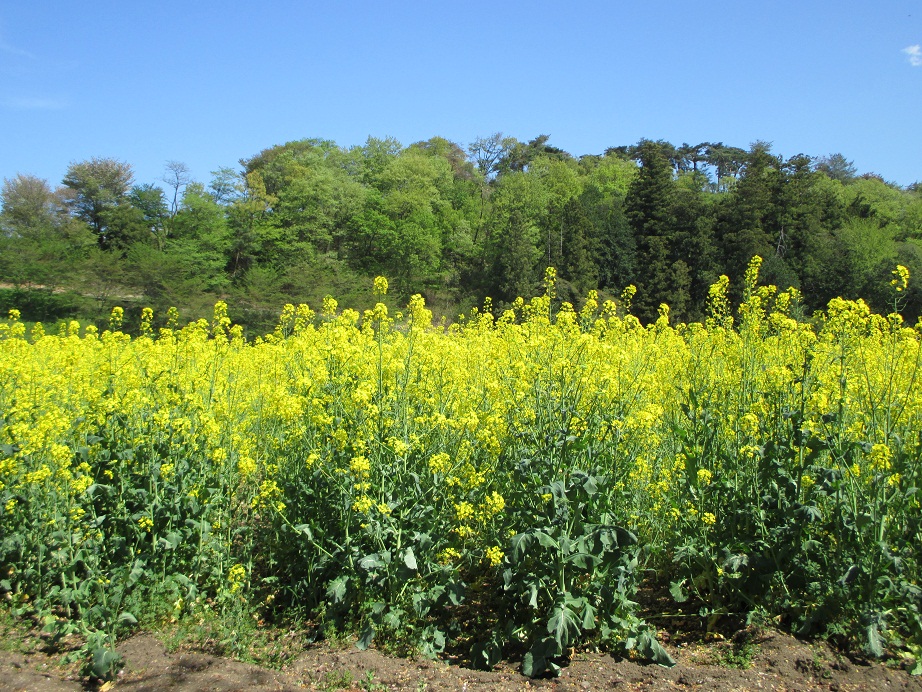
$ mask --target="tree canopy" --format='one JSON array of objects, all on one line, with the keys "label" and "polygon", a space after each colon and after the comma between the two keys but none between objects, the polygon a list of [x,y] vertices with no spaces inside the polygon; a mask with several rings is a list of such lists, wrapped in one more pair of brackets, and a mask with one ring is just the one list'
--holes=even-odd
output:
[{"label": "tree canopy", "polygon": [[[367,303],[371,276],[382,274],[391,278],[395,301],[420,291],[436,309],[451,317],[491,297],[500,304],[540,292],[544,266],[557,266],[561,299],[578,302],[591,290],[615,297],[629,284],[636,286],[635,313],[644,321],[656,319],[661,303],[669,303],[674,319],[695,320],[703,317],[708,288],[722,273],[739,280],[753,254],[764,257],[764,280],[801,289],[806,314],[835,296],[866,298],[876,309],[887,310],[893,302],[890,273],[897,262],[922,276],[922,193],[917,185],[903,190],[873,174],[860,174],[844,154],[781,157],[764,141],[743,148],[712,142],[675,144],[647,139],[578,158],[550,144],[546,133],[525,141],[496,132],[465,145],[437,136],[405,146],[392,138],[370,138],[361,146],[345,147],[318,137],[279,144],[240,160],[240,168],[222,168],[208,181],[194,181],[183,162],[167,161],[160,182],[136,183],[130,164],[108,157],[71,163],[59,187],[24,173],[2,182],[0,222],[0,283],[52,287],[94,297],[100,315],[112,301],[141,300],[162,311],[174,305],[195,318],[218,297],[237,305],[237,320],[261,329],[283,302],[319,302],[327,292]],[[899,298],[905,316],[913,318],[922,312],[922,295],[913,283]]]}]

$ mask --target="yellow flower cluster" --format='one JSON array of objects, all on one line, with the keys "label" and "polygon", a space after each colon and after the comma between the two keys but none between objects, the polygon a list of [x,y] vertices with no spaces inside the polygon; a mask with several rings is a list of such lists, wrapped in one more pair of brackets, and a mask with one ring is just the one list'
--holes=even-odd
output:
[{"label": "yellow flower cluster", "polygon": [[[509,519],[524,508],[545,514],[555,509],[546,486],[576,470],[598,469],[606,492],[619,499],[612,510],[647,541],[669,540],[674,532],[694,529],[714,536],[724,488],[751,486],[780,436],[791,434],[789,472],[806,494],[824,478],[811,464],[833,469],[864,497],[888,498],[920,482],[918,432],[922,427],[920,330],[872,312],[862,301],[835,300],[810,322],[796,322],[798,293],[756,286],[757,262],[747,275],[744,306],[731,310],[729,280],[722,276],[709,292],[709,318],[702,324],[671,324],[667,309],[648,327],[629,314],[633,288],[600,306],[598,294],[553,313],[556,274],[545,275],[546,294],[531,301],[517,300],[501,316],[490,303],[448,326],[433,322],[422,298],[414,295],[401,318],[391,318],[383,302],[363,316],[327,297],[318,315],[305,306],[286,305],[275,332],[251,339],[229,322],[226,304],[215,305],[214,317],[181,327],[175,314],[154,334],[158,316],[144,311],[140,324],[123,328],[124,310],[113,309],[108,329],[27,330],[14,310],[0,326],[0,532],[11,531],[20,512],[39,512],[35,525],[71,520],[89,531],[92,485],[147,489],[152,507],[168,495],[193,505],[230,547],[240,522],[307,524],[321,519],[348,527],[393,523],[425,504],[439,562],[500,565],[509,531],[523,531]],[[130,516],[132,530],[147,535],[162,518],[147,507]],[[227,572],[231,590],[239,589],[248,572],[238,564]],[[381,276],[373,283],[376,295],[387,295],[387,281]],[[898,267],[894,286],[905,288],[909,274]],[[548,477],[528,480],[540,460]],[[827,449],[831,439],[849,455]]]},{"label": "yellow flower cluster", "polygon": [[239,564],[234,564],[228,571],[227,579],[231,592],[235,593],[240,590],[246,580],[247,576],[246,568]]}]

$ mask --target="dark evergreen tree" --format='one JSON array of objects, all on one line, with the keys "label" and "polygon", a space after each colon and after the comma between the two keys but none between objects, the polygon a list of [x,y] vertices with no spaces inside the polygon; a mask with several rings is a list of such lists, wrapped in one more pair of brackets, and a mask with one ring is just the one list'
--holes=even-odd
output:
[{"label": "dark evergreen tree", "polygon": [[671,254],[674,294],[670,302],[672,316],[677,320],[694,320],[702,317],[709,287],[716,281],[720,273],[716,247],[713,235],[714,220],[711,200],[712,194],[707,192],[708,180],[705,174],[691,170],[680,175],[676,183],[672,209],[673,231]]},{"label": "dark evergreen tree", "polygon": [[672,168],[661,143],[644,140],[638,144],[637,154],[640,164],[639,173],[631,184],[625,202],[625,213],[635,236],[640,266],[635,280],[638,290],[634,303],[635,312],[641,319],[649,320],[655,319],[660,304],[671,299],[674,230],[675,220],[673,214],[675,206],[676,185],[672,175]]},{"label": "dark evergreen tree", "polygon": [[750,149],[739,179],[724,199],[718,212],[717,239],[722,251],[725,272],[730,276],[741,277],[752,257],[758,255],[765,258],[776,249],[780,230],[780,209],[778,204],[782,185],[781,161],[771,154],[767,147],[758,143]]},{"label": "dark evergreen tree", "polygon": [[599,271],[596,259],[599,255],[593,246],[593,234],[592,223],[579,198],[571,198],[562,210],[563,254],[560,277],[572,283],[582,298],[588,290],[598,287]]}]

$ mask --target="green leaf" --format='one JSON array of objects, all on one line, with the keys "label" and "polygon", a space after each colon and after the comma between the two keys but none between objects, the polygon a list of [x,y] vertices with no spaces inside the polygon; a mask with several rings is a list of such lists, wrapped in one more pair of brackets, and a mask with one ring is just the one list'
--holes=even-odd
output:
[{"label": "green leaf", "polygon": [[553,610],[547,625],[547,630],[558,644],[558,650],[561,650],[577,639],[580,633],[580,624],[577,615],[569,606],[564,603],[558,603]]},{"label": "green leaf", "polygon": [[748,556],[745,554],[739,553],[741,554],[732,554],[725,559],[722,566],[727,570],[734,572],[738,572],[741,567],[748,565]]},{"label": "green leaf", "polygon": [[379,557],[377,553],[373,553],[373,554],[366,556],[359,561],[359,565],[364,569],[369,571],[380,568],[385,566],[385,564]]},{"label": "green leaf", "polygon": [[676,665],[675,661],[653,635],[648,632],[642,632],[637,640],[637,651],[645,658],[655,663],[664,667],[672,667]]},{"label": "green leaf", "polygon": [[333,599],[337,603],[342,602],[347,592],[348,578],[344,575],[340,575],[330,583],[326,592],[328,597]]},{"label": "green leaf", "polygon": [[637,538],[633,533],[619,526],[599,526],[598,531],[599,538],[604,546],[609,549],[617,547],[625,547],[633,545],[637,543]]},{"label": "green leaf", "polygon": [[182,541],[182,536],[178,533],[174,531],[170,531],[165,537],[158,537],[158,544],[161,545],[167,549],[172,550],[178,547]]},{"label": "green leaf", "polygon": [[582,552],[578,552],[567,556],[565,562],[569,562],[574,564],[579,568],[587,570],[597,565],[601,562],[601,559],[593,555]]},{"label": "green leaf", "polygon": [[922,655],[920,655],[915,658],[915,664],[913,668],[909,671],[911,676],[918,676],[922,675]]},{"label": "green leaf", "polygon": [[121,656],[112,649],[105,647],[98,647],[92,650],[87,672],[90,677],[100,680],[108,680],[113,677],[121,660]]},{"label": "green leaf", "polygon": [[533,643],[531,648],[524,657],[522,670],[523,674],[529,677],[536,677],[546,672],[549,672],[555,675],[559,675],[561,668],[548,659],[557,653],[557,645],[553,638],[544,638]]},{"label": "green leaf", "polygon": [[502,649],[503,639],[500,633],[494,632],[488,640],[484,641],[478,641],[473,644],[471,650],[471,660],[474,667],[481,670],[490,670],[498,664],[502,659]]},{"label": "green leaf", "polygon": [[433,545],[433,541],[428,533],[414,532],[414,542],[424,551]]},{"label": "green leaf", "polygon": [[839,583],[844,586],[849,585],[856,580],[860,573],[861,569],[858,565],[852,564],[843,576],[839,579]]},{"label": "green leaf", "polygon": [[453,605],[458,605],[463,602],[466,596],[466,590],[464,582],[460,581],[452,581],[446,587],[446,591],[450,600]]},{"label": "green leaf", "polygon": [[566,494],[566,490],[565,486],[563,482],[558,480],[559,481],[554,481],[547,486],[547,488],[555,498],[565,501],[567,499]]},{"label": "green leaf", "polygon": [[404,563],[409,569],[414,571],[418,569],[417,561],[412,548],[408,547],[405,551],[403,557]]},{"label": "green leaf", "polygon": [[822,521],[822,512],[818,507],[811,505],[800,506],[796,513],[802,514],[807,521],[813,522]]},{"label": "green leaf", "polygon": [[134,563],[127,579],[126,588],[129,588],[135,585],[144,575],[146,565],[142,560],[138,559]]},{"label": "green leaf", "polygon": [[544,656],[533,651],[529,651],[524,655],[522,670],[523,674],[528,677],[536,677],[544,672],[546,668],[546,660]]},{"label": "green leaf", "polygon": [[872,623],[866,627],[866,648],[870,654],[877,658],[882,658],[884,654],[883,645],[878,629],[877,623]]},{"label": "green leaf", "polygon": [[532,532],[525,532],[514,535],[510,540],[510,544],[512,548],[512,557],[516,562],[520,562],[525,556],[533,537]]},{"label": "green leaf", "polygon": [[131,613],[127,611],[123,611],[118,617],[118,622],[126,622],[133,625],[138,623],[136,617]]},{"label": "green leaf", "polygon": [[688,599],[688,594],[683,589],[684,580],[675,582],[671,582],[669,591],[677,603],[685,603]]},{"label": "green leaf", "polygon": [[385,613],[382,619],[384,625],[388,628],[394,630],[398,629],[401,623],[401,615],[403,615],[403,611],[398,608],[392,608]]},{"label": "green leaf", "polygon": [[356,643],[356,647],[361,650],[367,650],[374,638],[375,634],[374,628],[369,622],[365,627],[360,637]]},{"label": "green leaf", "polygon": [[446,644],[446,638],[444,632],[433,626],[429,626],[424,630],[421,642],[421,651],[424,656],[431,659],[437,658],[438,654],[444,652]]},{"label": "green leaf", "polygon": [[538,609],[538,588],[536,583],[532,583],[528,585],[529,592],[529,596],[528,605],[533,608]]},{"label": "green leaf", "polygon": [[559,549],[558,543],[551,536],[544,532],[535,530],[534,535],[537,539],[539,543],[542,547]]}]

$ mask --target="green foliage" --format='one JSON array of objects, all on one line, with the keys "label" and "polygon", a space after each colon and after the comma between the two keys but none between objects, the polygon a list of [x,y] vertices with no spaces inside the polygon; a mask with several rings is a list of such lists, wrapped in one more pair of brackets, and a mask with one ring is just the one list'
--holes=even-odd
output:
[{"label": "green foliage", "polygon": [[[702,380],[687,390],[681,422],[681,436],[690,496],[695,500],[686,524],[698,530],[685,532],[671,556],[683,577],[671,585],[678,601],[687,600],[686,588],[705,604],[701,614],[746,613],[761,609],[782,615],[800,635],[837,633],[859,642],[868,655],[881,657],[887,645],[917,636],[922,595],[913,576],[918,567],[911,555],[920,527],[915,502],[918,470],[911,460],[917,443],[892,458],[888,444],[854,435],[859,417],[844,390],[849,377],[870,377],[867,364],[856,361],[854,321],[861,309],[835,300],[823,329],[827,338],[803,344],[788,354],[785,367],[796,373],[796,385],[772,393],[765,427],[754,427],[755,417],[741,413],[762,395],[745,375],[733,400],[743,409],[723,408],[720,402],[726,395],[715,381]],[[890,361],[881,366],[901,382],[913,382],[920,366],[913,334],[901,329],[899,318],[892,316],[890,325],[883,324],[880,336]],[[769,365],[746,360],[756,350],[754,341],[773,338],[752,308],[768,298],[763,290],[741,308],[746,320],[735,343],[747,373]],[[887,421],[893,413],[892,391],[874,404],[873,425],[882,423],[887,440],[915,439],[917,431],[891,428]],[[828,401],[820,418],[806,414],[829,373],[835,373],[841,386],[837,399]],[[740,422],[734,437],[715,435],[715,420],[731,416]],[[870,458],[872,478],[864,475]],[[910,479],[905,487],[893,479]],[[896,611],[902,624],[893,625]],[[698,520],[710,511],[708,522]]]},{"label": "green foliage", "polygon": [[[221,296],[241,296],[251,307],[239,315],[250,329],[263,329],[280,301],[303,302],[307,295],[333,293],[343,267],[366,283],[376,274],[389,275],[403,300],[417,292],[443,303],[446,315],[491,297],[504,308],[517,296],[538,295],[540,266],[558,266],[566,299],[572,302],[590,289],[614,295],[631,283],[638,288],[634,306],[643,323],[657,320],[661,303],[670,304],[672,321],[697,321],[704,315],[708,288],[722,274],[739,276],[754,253],[764,257],[763,280],[801,289],[807,312],[823,307],[833,296],[866,297],[876,310],[888,305],[889,267],[897,261],[916,273],[922,230],[922,198],[914,188],[902,190],[873,175],[857,175],[844,156],[780,158],[758,141],[748,151],[719,142],[677,145],[646,140],[576,159],[539,135],[526,143],[499,133],[475,140],[467,149],[440,136],[405,147],[395,140],[370,137],[363,146],[344,148],[329,140],[306,139],[273,146],[241,162],[242,170],[220,169],[208,189],[190,179],[183,163],[168,162],[167,193],[152,183],[135,184],[128,163],[97,158],[71,164],[59,190],[25,174],[4,182],[0,242],[0,282],[74,290],[97,300],[97,307],[73,316],[91,320],[135,296],[161,310],[173,306],[194,317]],[[913,287],[901,308],[910,321],[922,313],[922,295]]]},{"label": "green foliage", "polygon": [[[219,302],[211,316],[179,329],[172,310],[155,339],[152,312],[143,310],[135,340],[122,331],[126,311],[114,309],[104,332],[67,323],[52,337],[36,324],[29,335],[15,313],[0,325],[0,523],[1,588],[18,612],[38,619],[52,640],[80,633],[88,677],[111,678],[118,665],[113,643],[148,610],[200,623],[226,651],[241,654],[260,634],[242,623],[295,611],[330,633],[355,635],[359,646],[436,656],[453,644],[470,645],[471,662],[487,669],[511,653],[522,653],[526,675],[555,674],[576,648],[596,644],[670,666],[671,659],[639,616],[635,598],[642,575],[660,574],[677,601],[694,600],[702,617],[771,618],[800,633],[838,636],[875,657],[918,648],[922,633],[919,544],[919,333],[896,314],[874,316],[863,302],[836,299],[810,323],[796,321],[798,293],[758,284],[760,259],[747,266],[739,309],[731,311],[726,276],[709,290],[709,316],[703,324],[669,327],[667,310],[648,328],[628,313],[631,291],[600,307],[593,292],[579,313],[566,301],[555,311],[556,272],[546,270],[543,295],[494,316],[490,302],[447,329],[436,325],[419,295],[393,318],[384,277],[374,280],[369,311],[342,310],[327,295],[318,315],[305,304],[286,305],[273,332],[248,342]],[[895,307],[909,288],[907,269],[897,266],[890,284]],[[740,663],[752,652],[742,644],[727,662]]]}]

